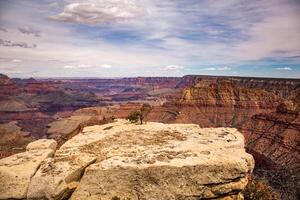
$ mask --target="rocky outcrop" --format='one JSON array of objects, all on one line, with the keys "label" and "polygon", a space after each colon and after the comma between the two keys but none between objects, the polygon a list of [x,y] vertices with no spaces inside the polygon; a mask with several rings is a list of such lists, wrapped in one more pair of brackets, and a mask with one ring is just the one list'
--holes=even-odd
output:
[{"label": "rocky outcrop", "polygon": [[0,159],[11,155],[17,153],[24,151],[27,143],[31,142],[34,139],[30,137],[30,136],[29,132],[23,131],[20,126],[19,127],[16,121],[12,121],[4,124],[0,124],[0,139],[1,137],[0,144]]},{"label": "rocky outcrop", "polygon": [[20,153],[0,160],[0,199],[26,199],[28,187],[31,179],[35,174],[42,162],[47,158],[53,156],[56,149],[57,143],[53,140],[45,140],[41,139],[43,140],[38,140],[29,144],[26,149],[26,152]]},{"label": "rocky outcrop", "polygon": [[275,164],[279,166],[285,166],[294,171],[298,178],[300,175],[300,162],[299,164],[300,156],[300,148],[299,144],[300,138],[300,115],[293,113],[294,109],[285,110],[286,113],[282,113],[283,111],[281,107],[280,110],[276,112],[260,114],[253,115],[251,119],[246,123],[239,128],[243,132],[246,139],[246,144],[249,149],[264,156],[270,160]]},{"label": "rocky outcrop", "polygon": [[[80,146],[83,151],[90,152],[94,152],[98,156],[96,163],[87,168],[85,173],[78,187],[70,198],[73,199],[110,199],[115,196],[122,198],[141,199],[175,199],[188,198],[192,199],[207,198],[215,198],[220,196],[235,195],[239,195],[239,191],[243,190],[247,182],[247,175],[250,174],[253,168],[253,158],[244,152],[243,136],[234,129],[218,128],[220,129],[201,129],[196,125],[191,124],[187,125],[177,124],[170,125],[158,123],[153,123],[149,122],[145,125],[128,124],[125,120],[101,126],[86,127],[82,133],[66,143],[65,146]],[[81,145],[88,142],[91,145],[85,146]],[[225,154],[228,158],[224,159]]]},{"label": "rocky outcrop", "polygon": [[181,88],[183,92],[181,97],[168,102],[161,106],[154,107],[151,113],[147,116],[149,120],[171,123],[193,123],[198,124],[202,127],[234,127],[241,131],[245,136],[247,146],[250,151],[263,155],[276,165],[284,165],[288,162],[290,167],[297,167],[299,158],[300,151],[298,147],[299,139],[299,134],[300,84],[299,79],[278,79],[264,78],[230,77],[200,76],[184,76],[176,87]]},{"label": "rocky outcrop", "polygon": [[192,87],[188,87],[184,89],[182,98],[180,103],[187,104],[192,104],[200,106],[227,107],[261,109],[266,109],[275,108],[279,103],[281,99],[274,93],[262,89],[252,88],[248,88],[241,86],[237,86],[232,80],[206,79],[198,82],[194,85]]},{"label": "rocky outcrop", "polygon": [[67,199],[78,185],[85,168],[96,160],[96,157],[92,154],[80,152],[76,147],[66,148],[64,147],[57,151],[54,158],[50,158],[46,160],[42,164],[40,168],[32,179],[29,186],[27,195],[27,199],[33,199],[37,200],[42,199]]},{"label": "rocky outcrop", "polygon": [[82,132],[75,136],[60,147],[52,158],[56,143],[50,140],[37,141],[28,145],[25,153],[15,155],[1,160],[1,179],[2,199],[14,198],[19,199],[25,198],[34,200],[41,199],[70,199],[74,200],[93,199],[111,200],[113,197],[154,200],[177,199],[213,199],[217,198],[226,199],[242,199],[241,192],[247,184],[247,178],[252,172],[254,165],[253,157],[245,152],[243,136],[235,129],[229,128],[208,128],[202,129],[196,124],[165,124],[152,122],[142,125],[132,124],[124,120],[118,120],[108,124],[85,127]]},{"label": "rocky outcrop", "polygon": [[3,74],[0,74],[0,99],[4,98],[6,96],[12,95],[16,95],[19,91],[18,87],[17,86],[14,81],[7,76]]},{"label": "rocky outcrop", "polygon": [[299,90],[299,79],[290,79],[268,78],[245,77],[216,76],[194,75],[188,75],[183,77],[182,77],[178,84],[177,84],[176,88],[183,88],[181,89],[192,87],[202,82],[219,83],[226,81],[230,82],[237,87],[242,88],[246,88],[258,90],[262,90],[273,93],[281,98],[287,98],[292,95],[296,95]]}]

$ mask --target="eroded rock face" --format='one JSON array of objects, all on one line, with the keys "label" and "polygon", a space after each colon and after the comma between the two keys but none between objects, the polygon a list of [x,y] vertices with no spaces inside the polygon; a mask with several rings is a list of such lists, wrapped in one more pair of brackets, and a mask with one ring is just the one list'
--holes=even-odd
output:
[{"label": "eroded rock face", "polygon": [[55,157],[47,159],[42,164],[40,168],[32,179],[29,186],[27,195],[27,199],[34,199],[38,200],[43,199],[67,199],[72,193],[77,186],[86,167],[95,161],[95,157],[91,154],[78,152],[76,149],[64,149],[56,152]]},{"label": "eroded rock face", "polygon": [[[34,200],[47,199],[55,200],[68,199],[74,200],[95,199],[110,200],[114,197],[151,200],[182,199],[216,198],[235,199],[242,199],[241,192],[248,182],[247,178],[252,172],[254,165],[252,156],[246,153],[244,147],[244,138],[236,129],[228,128],[201,128],[194,124],[166,124],[151,122],[142,125],[132,124],[124,120],[119,120],[108,124],[85,127],[82,132],[70,139],[57,150],[54,157],[50,157],[56,145],[44,143],[47,141],[31,143],[27,148],[26,152],[37,151],[47,148],[51,153],[39,160],[37,166],[29,172],[17,171],[17,177],[12,188],[12,184],[4,185],[6,193],[2,198],[30,199]],[[30,164],[21,161],[18,165],[18,169],[27,169],[38,157],[31,157]],[[26,186],[22,191],[15,190],[22,184]],[[8,160],[5,165],[10,165],[15,162]],[[23,173],[26,178],[20,178]],[[21,156],[24,154],[18,154],[14,156]]]},{"label": "eroded rock face", "polygon": [[38,140],[33,143],[28,145],[25,152],[14,155],[0,160],[0,199],[22,199],[26,198],[27,191],[29,183],[32,177],[36,172],[40,165],[41,165],[42,161],[49,157],[53,156],[54,152],[56,149],[56,141],[52,140],[48,140],[42,139],[43,140]]},{"label": "eroded rock face", "polygon": [[[77,146],[87,152],[93,152],[97,157],[96,163],[88,167],[79,185],[71,197],[72,200],[91,199],[102,199],[109,200],[116,196],[122,198],[155,200],[172,199],[187,199],[214,198],[233,195],[237,198],[247,183],[247,177],[252,171],[254,164],[253,157],[245,152],[243,136],[235,129],[228,128],[200,129],[198,125],[190,124],[166,124],[149,122],[145,125],[137,125],[122,121],[101,126],[86,127],[82,132],[64,145],[69,146]],[[89,143],[89,145],[79,145],[83,143]]]}]

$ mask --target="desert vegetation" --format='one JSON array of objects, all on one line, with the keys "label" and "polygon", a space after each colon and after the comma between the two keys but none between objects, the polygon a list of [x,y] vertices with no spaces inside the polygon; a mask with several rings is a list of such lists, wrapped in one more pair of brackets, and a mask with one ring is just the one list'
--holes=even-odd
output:
[{"label": "desert vegetation", "polygon": [[144,120],[147,115],[151,110],[151,106],[148,104],[143,104],[139,110],[131,111],[128,115],[126,119],[133,123],[137,123],[139,120],[141,125],[142,123],[143,125]]},{"label": "desert vegetation", "polygon": [[243,193],[245,200],[278,200],[280,199],[280,195],[271,187],[265,179],[257,178],[252,177],[252,178],[249,179],[249,182]]},{"label": "desert vegetation", "polygon": [[299,177],[296,172],[291,171],[290,169],[286,167],[281,166],[274,169],[269,170],[261,169],[257,169],[254,171],[255,175],[255,177],[260,177],[254,179],[259,180],[269,180],[263,182],[267,183],[272,189],[271,191],[273,194],[277,193],[280,198],[278,199],[296,200],[300,198],[300,192]]}]

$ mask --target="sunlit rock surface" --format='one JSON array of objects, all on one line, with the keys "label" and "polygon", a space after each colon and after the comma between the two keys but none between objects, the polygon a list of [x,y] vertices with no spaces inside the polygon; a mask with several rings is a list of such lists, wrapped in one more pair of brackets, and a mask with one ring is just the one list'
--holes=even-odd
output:
[{"label": "sunlit rock surface", "polygon": [[0,160],[0,199],[22,199],[26,198],[27,190],[31,179],[38,169],[44,159],[53,156],[56,149],[57,144],[55,140],[51,140],[41,139],[29,144],[27,147],[25,152],[14,155]]},{"label": "sunlit rock surface", "polygon": [[[57,150],[54,157],[45,159],[30,181],[27,194],[27,199],[65,199],[69,198],[73,200],[94,199],[110,200],[114,197],[151,200],[182,199],[216,198],[235,199],[242,199],[241,192],[247,184],[247,176],[251,174],[254,166],[254,162],[252,156],[246,153],[244,147],[244,138],[236,129],[228,128],[202,128],[194,124],[166,124],[151,122],[142,125],[138,124],[132,124],[124,120],[119,120],[108,124],[85,127],[82,132],[70,139]],[[19,198],[11,191],[9,198]]]}]

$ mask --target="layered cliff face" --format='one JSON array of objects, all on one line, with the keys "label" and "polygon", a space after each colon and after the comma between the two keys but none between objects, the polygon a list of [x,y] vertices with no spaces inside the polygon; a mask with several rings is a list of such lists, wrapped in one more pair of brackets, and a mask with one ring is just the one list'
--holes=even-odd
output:
[{"label": "layered cliff face", "polygon": [[288,98],[292,95],[294,95],[300,90],[296,88],[299,87],[299,82],[295,81],[287,82],[283,80],[274,81],[250,79],[245,78],[246,80],[242,78],[238,79],[232,78],[203,78],[194,83],[194,85],[187,87],[183,90],[183,95],[181,99],[181,103],[186,104],[195,104],[201,106],[231,107],[237,108],[256,109],[270,109],[275,108],[282,102],[284,98]]},{"label": "layered cliff face", "polygon": [[18,87],[17,86],[8,76],[1,74],[0,75],[0,99],[1,99],[7,95],[16,95],[19,91]]},{"label": "layered cliff face", "polygon": [[[96,199],[110,200],[114,198],[145,199],[161,200],[170,199],[242,199],[241,191],[245,188],[254,166],[254,161],[251,155],[245,152],[243,136],[236,129],[228,128],[211,128],[201,129],[198,125],[190,124],[166,124],[149,122],[143,125],[131,124],[123,120],[118,120],[112,123],[87,127],[80,133],[69,140],[54,153],[57,143],[52,140],[39,140],[28,145],[26,152],[0,160],[0,199],[71,199],[75,200]],[[26,167],[26,171],[19,170]]]},{"label": "layered cliff face", "polygon": [[[195,78],[187,83],[193,82],[194,85],[185,88],[181,102],[182,109],[178,111],[190,116],[195,124],[196,120],[202,127],[211,126],[211,121],[216,126],[231,126],[239,128],[245,134],[247,147],[252,150],[265,156],[275,163],[281,165],[286,165],[288,162],[290,167],[297,168],[300,154],[299,144],[300,138],[299,136],[300,130],[299,122],[300,80],[267,80],[244,78],[213,78],[207,79],[199,78]],[[202,113],[210,122],[204,122],[203,117],[196,118],[194,117]],[[194,110],[194,116],[185,110]],[[177,121],[185,117],[179,114]],[[212,110],[207,112],[205,110]]]},{"label": "layered cliff face", "polygon": [[299,164],[300,156],[300,150],[299,146],[300,138],[300,128],[299,101],[299,97],[293,101],[288,100],[283,102],[277,107],[276,111],[268,113],[261,113],[253,115],[249,121],[241,126],[240,129],[244,134],[246,138],[246,144],[248,148],[254,151],[263,155],[275,163],[283,166],[287,166],[296,174],[300,175],[300,162]]},{"label": "layered cliff face", "polygon": [[218,82],[219,83],[223,81],[228,81],[232,82],[235,86],[245,88],[258,89],[262,89],[268,92],[271,92],[279,96],[279,97],[286,98],[291,95],[293,94],[291,93],[297,94],[296,91],[299,91],[299,79],[287,79],[265,78],[239,77],[213,76],[189,75],[182,77],[182,78],[178,83],[176,87],[184,89],[182,88],[190,87],[194,86],[202,81],[214,82]]},{"label": "layered cliff face", "polygon": [[[287,198],[295,198],[299,189],[300,173],[299,169],[300,151],[299,147],[300,135],[299,117],[300,97],[300,80],[245,78],[194,76],[187,76],[182,79],[176,87],[181,88],[183,92],[181,98],[174,99],[166,103],[161,107],[154,107],[152,112],[148,115],[148,119],[151,120],[173,123],[194,123],[198,124],[202,127],[234,127],[239,129],[245,136],[247,150],[253,154],[258,164],[256,170],[270,170],[270,181],[275,180],[273,173],[286,178],[287,183],[280,189],[282,193],[288,190],[294,193]],[[273,184],[279,184],[279,182]]]}]

